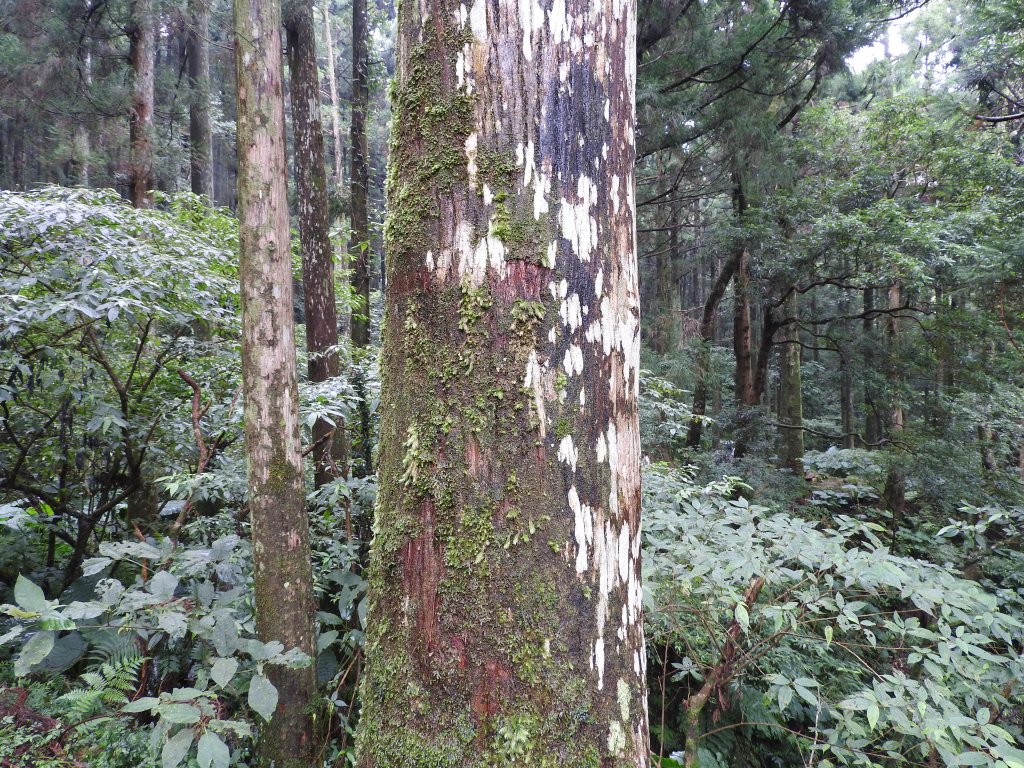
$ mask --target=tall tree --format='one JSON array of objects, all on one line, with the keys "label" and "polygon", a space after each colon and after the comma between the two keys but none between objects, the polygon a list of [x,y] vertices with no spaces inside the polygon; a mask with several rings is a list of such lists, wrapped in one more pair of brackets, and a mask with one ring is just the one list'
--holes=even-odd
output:
[{"label": "tall tree", "polygon": [[148,207],[152,200],[151,191],[154,186],[154,152],[153,139],[154,95],[157,21],[152,0],[133,0],[128,34],[130,43],[130,58],[132,69],[131,111],[130,126],[131,155],[130,176],[130,198],[135,207]]},{"label": "tall tree", "polygon": [[[237,130],[239,153],[238,198],[242,316],[242,362],[246,446],[252,533],[257,634],[264,641],[275,640],[311,655],[315,654],[310,546],[303,490],[303,472],[300,448],[287,195],[280,24],[280,7],[275,0],[235,0],[234,17],[238,115]],[[311,711],[315,693],[315,672],[311,665],[296,669],[273,667],[270,676],[279,693],[278,708],[261,734],[258,746],[258,766],[292,768],[312,765],[314,746]]]},{"label": "tall tree", "polygon": [[383,333],[380,482],[369,577],[371,593],[357,761],[362,768],[420,764],[480,766],[511,762],[533,765],[647,766],[649,762],[640,577],[638,389],[639,329],[633,178],[634,151],[635,7],[632,2],[570,0],[545,14],[539,7],[431,0],[401,6],[388,195],[386,317]]},{"label": "tall tree", "polygon": [[[320,102],[320,86],[316,52],[313,0],[290,0],[284,7],[284,24],[286,32],[293,123],[299,236],[301,241],[303,293],[308,359],[308,375],[311,382],[322,382],[339,375],[337,314],[335,299],[333,246],[330,239],[325,155]],[[335,426],[325,419],[317,419],[312,428],[315,468],[315,483],[318,487],[343,474],[346,462],[343,424]]]},{"label": "tall tree", "polygon": [[195,194],[213,198],[213,153],[210,108],[210,68],[208,39],[210,22],[209,0],[189,0],[190,24],[187,41],[188,72],[191,90],[189,108],[190,173],[191,189]]},{"label": "tall tree", "polygon": [[348,250],[353,261],[352,285],[356,299],[361,302],[353,316],[351,326],[351,338],[356,347],[368,347],[370,338],[370,246],[368,207],[369,170],[366,119],[369,105],[368,30],[367,0],[352,0],[352,110],[350,131],[351,151],[350,191],[351,236]]},{"label": "tall tree", "polygon": [[339,193],[343,182],[343,149],[341,125],[340,102],[335,71],[334,50],[331,22],[330,0],[324,0],[322,11],[324,30],[324,39],[326,59],[326,70],[331,110],[330,108],[333,158],[333,177],[332,182],[335,195]]}]

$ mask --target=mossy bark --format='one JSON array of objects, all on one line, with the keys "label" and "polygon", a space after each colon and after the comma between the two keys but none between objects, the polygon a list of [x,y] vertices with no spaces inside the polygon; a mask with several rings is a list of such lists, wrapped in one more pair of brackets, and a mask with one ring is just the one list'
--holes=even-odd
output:
[{"label": "mossy bark", "polygon": [[[289,0],[284,7],[284,25],[286,33],[292,111],[297,218],[301,246],[304,313],[308,359],[308,377],[311,382],[323,382],[340,374],[337,347],[339,339],[334,280],[334,256],[329,230],[328,199],[313,5],[312,0]],[[325,419],[317,419],[312,428],[315,486],[319,487],[347,473],[347,451],[344,421],[334,425]]]},{"label": "mossy bark", "polygon": [[370,601],[357,754],[361,768],[505,766],[647,766],[649,761],[640,577],[638,390],[639,320],[633,182],[634,145],[635,7],[631,1],[495,4],[422,0],[401,5],[386,229],[387,283],[383,345],[379,491],[370,568]]},{"label": "mossy bark", "polygon": [[[284,116],[279,5],[273,0],[236,0],[234,4],[235,47],[238,97],[238,140],[239,154],[238,201],[242,319],[242,361],[246,445],[253,548],[256,629],[261,641],[273,641],[314,654],[312,581],[308,523],[306,518],[298,418],[285,153]],[[315,672],[311,665],[297,670],[274,666],[267,670],[280,695],[277,710],[258,736],[256,764],[263,767],[292,768],[312,766],[314,750],[312,711],[315,694]]]}]

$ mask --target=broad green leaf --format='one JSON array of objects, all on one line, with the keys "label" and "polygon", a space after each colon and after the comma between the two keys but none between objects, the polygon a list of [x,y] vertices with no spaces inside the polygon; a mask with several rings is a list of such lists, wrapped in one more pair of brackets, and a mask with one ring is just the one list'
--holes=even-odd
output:
[{"label": "broad green leaf", "polygon": [[196,707],[189,704],[181,703],[170,703],[162,705],[158,708],[159,715],[166,720],[173,723],[186,724],[191,724],[199,722],[201,715],[201,711]]},{"label": "broad green leaf", "polygon": [[787,686],[783,686],[778,689],[778,703],[779,709],[784,711],[789,705],[791,703],[793,696],[793,691],[791,687]]},{"label": "broad green leaf", "polygon": [[29,673],[33,667],[43,661],[49,654],[53,648],[55,639],[55,633],[51,631],[39,631],[26,642],[14,665],[14,673],[16,677],[21,677]]},{"label": "broad green leaf", "polygon": [[745,632],[749,627],[749,614],[745,604],[741,602],[736,604],[735,611],[735,620]]},{"label": "broad green leaf", "polygon": [[162,768],[176,768],[182,761],[188,753],[194,738],[194,731],[190,728],[185,728],[180,730],[164,743],[161,754],[161,758]]},{"label": "broad green leaf", "polygon": [[219,686],[223,688],[227,686],[237,671],[238,665],[238,661],[232,658],[217,658],[213,664],[210,672],[212,680]]},{"label": "broad green leaf", "polygon": [[199,739],[197,758],[200,768],[229,768],[230,760],[230,752],[226,744],[214,733],[208,731]]},{"label": "broad green leaf", "polygon": [[253,677],[250,686],[248,696],[248,704],[268,722],[277,708],[278,692],[274,685],[262,674],[258,674]]},{"label": "broad green leaf", "polygon": [[129,713],[133,713],[146,712],[150,711],[160,703],[160,699],[152,697],[142,697],[129,703],[122,708],[122,712]]},{"label": "broad green leaf", "polygon": [[869,706],[867,710],[867,718],[869,726],[873,731],[877,724],[880,714],[880,710],[878,704],[873,702]]},{"label": "broad green leaf", "polygon": [[958,766],[973,766],[986,765],[990,763],[990,759],[986,754],[979,752],[964,752],[953,759],[952,764]]},{"label": "broad green leaf", "polygon": [[34,583],[22,575],[18,575],[14,590],[14,598],[16,602],[22,609],[35,613],[40,613],[48,608],[48,603],[42,589]]}]

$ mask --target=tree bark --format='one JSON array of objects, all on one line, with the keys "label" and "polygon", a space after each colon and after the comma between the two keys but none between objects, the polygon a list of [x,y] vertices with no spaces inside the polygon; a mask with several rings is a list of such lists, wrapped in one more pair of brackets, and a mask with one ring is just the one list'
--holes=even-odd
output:
[{"label": "tree bark", "polygon": [[189,109],[191,191],[213,200],[213,176],[212,133],[210,113],[210,69],[208,36],[209,32],[210,10],[207,0],[189,0],[190,26],[187,41],[188,73],[191,89]]},{"label": "tree bark", "polygon": [[759,403],[754,391],[751,320],[749,293],[749,276],[747,255],[745,250],[740,253],[734,279],[734,300],[733,345],[736,368],[735,375],[735,398],[739,406],[753,406]]},{"label": "tree bark", "polygon": [[326,70],[328,81],[328,88],[331,106],[330,110],[333,145],[333,188],[336,195],[341,190],[343,183],[343,166],[344,154],[341,125],[340,104],[335,69],[333,40],[331,27],[330,0],[324,0],[323,9],[324,36],[326,59]]},{"label": "tree bark", "polygon": [[[340,375],[337,347],[339,340],[335,297],[333,249],[329,232],[327,187],[314,21],[313,0],[292,0],[285,5],[284,16],[290,77],[298,223],[302,257],[302,279],[309,381],[322,382]],[[315,485],[319,487],[346,473],[347,469],[344,422],[334,425],[320,418],[311,428],[314,449]]]},{"label": "tree bark", "polygon": [[568,1],[563,12],[542,13],[540,6],[428,0],[401,5],[388,194],[386,320],[383,328],[380,481],[370,573],[370,601],[357,754],[360,768],[411,765],[649,766],[640,574],[638,389],[639,329],[633,174],[634,157],[635,7],[633,3]]},{"label": "tree bark", "polygon": [[369,101],[368,64],[368,27],[367,0],[352,0],[352,92],[350,196],[351,227],[352,233],[348,250],[353,263],[352,284],[354,296],[358,303],[353,313],[351,325],[351,336],[354,346],[361,348],[368,347],[370,340],[370,239],[368,215],[368,195],[369,173],[367,154],[366,118]]},{"label": "tree bark", "polygon": [[[314,655],[312,580],[308,523],[306,518],[298,417],[287,194],[280,26],[280,6],[273,0],[236,0],[234,4],[235,52],[238,95],[237,129],[239,153],[238,199],[242,320],[242,359],[245,435],[252,530],[256,629],[261,641],[275,640]],[[312,713],[315,696],[315,671],[312,665],[297,669],[274,666],[267,670],[280,695],[277,710],[262,730],[257,745],[257,765],[267,768],[306,768],[313,763],[315,748]]]},{"label": "tree bark", "polygon": [[798,478],[803,476],[804,435],[802,427],[802,393],[800,327],[795,321],[798,317],[798,293],[791,289],[783,306],[784,315],[788,322],[785,326],[785,334],[780,357],[779,412],[782,466],[791,470]]},{"label": "tree bark", "polygon": [[152,204],[152,190],[154,186],[153,116],[156,45],[156,18],[152,0],[132,0],[130,15],[131,20],[128,32],[130,44],[130,60],[133,73],[132,86],[130,135],[131,153],[130,176],[131,202],[136,208],[146,208]]},{"label": "tree bark", "polygon": [[[888,431],[889,439],[898,439],[904,428],[904,413],[902,405],[902,370],[899,358],[898,342],[899,331],[898,318],[891,312],[887,317],[887,341],[889,349],[891,388]],[[894,538],[905,514],[906,502],[906,478],[898,458],[899,448],[894,448],[892,462],[888,471],[883,496],[887,507],[892,513]],[[888,290],[888,310],[893,311],[901,305],[901,284],[893,283]]]}]

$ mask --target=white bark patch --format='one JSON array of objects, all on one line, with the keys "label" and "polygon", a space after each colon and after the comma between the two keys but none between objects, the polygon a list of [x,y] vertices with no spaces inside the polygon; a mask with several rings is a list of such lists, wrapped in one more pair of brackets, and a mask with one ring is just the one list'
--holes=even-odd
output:
[{"label": "white bark patch", "polygon": [[523,31],[523,54],[526,61],[532,61],[532,35],[544,25],[544,12],[537,0],[519,0],[519,7],[520,25]]},{"label": "white bark patch", "polygon": [[607,457],[607,444],[603,434],[599,434],[596,443],[596,451],[597,461],[599,464],[604,462]]},{"label": "white bark patch", "polygon": [[545,266],[549,269],[555,269],[557,261],[557,241],[553,241],[548,244],[545,256]]},{"label": "white bark patch", "polygon": [[492,203],[494,198],[489,186],[485,183],[482,187],[482,194],[483,202],[485,206],[490,206]]},{"label": "white bark patch", "polygon": [[570,333],[574,333],[582,324],[582,315],[581,306],[578,294],[574,292],[563,300],[560,306],[559,314],[563,323],[569,327]]},{"label": "white bark patch", "polygon": [[537,176],[534,188],[534,212],[535,220],[540,220],[541,216],[549,212],[548,198],[551,190],[551,180],[550,175],[541,171],[537,171]]},{"label": "white bark patch", "polygon": [[467,159],[467,169],[468,179],[470,186],[475,185],[478,170],[476,160],[477,156],[478,134],[473,131],[465,140],[464,146]]},{"label": "white bark patch", "polygon": [[619,179],[618,175],[613,175],[611,180],[610,189],[610,195],[613,205],[615,213],[618,213],[620,207],[619,188]]},{"label": "white bark patch", "polygon": [[571,435],[567,435],[560,440],[558,455],[559,462],[567,464],[575,474],[577,468],[578,454],[572,439]]},{"label": "white bark patch", "polygon": [[524,388],[532,391],[534,398],[534,404],[539,422],[540,439],[546,438],[546,417],[544,401],[544,390],[542,372],[535,349],[531,351],[528,358],[524,383]]},{"label": "white bark patch", "polygon": [[604,643],[604,638],[599,636],[594,646],[593,661],[593,665],[598,674],[598,690],[603,690],[603,679],[605,658]]},{"label": "white bark patch", "polygon": [[556,44],[568,41],[570,33],[571,21],[567,14],[566,5],[565,0],[554,0],[548,14],[548,21],[551,39]]},{"label": "white bark patch", "polygon": [[563,366],[567,376],[571,377],[583,372],[583,358],[582,349],[578,346],[573,344],[566,350],[563,361]]},{"label": "white bark patch", "polygon": [[594,523],[593,514],[589,506],[581,504],[575,486],[572,486],[568,494],[568,501],[570,509],[573,513],[575,525],[574,535],[577,549],[575,567],[578,574],[584,574],[588,568],[588,549],[593,541],[593,535]]},{"label": "white bark patch", "polygon": [[560,219],[562,236],[570,242],[574,252],[581,261],[589,262],[598,241],[598,232],[597,219],[589,213],[597,203],[597,187],[587,175],[581,175],[577,182],[577,195],[579,202],[574,203],[564,198],[561,200]]},{"label": "white bark patch", "polygon": [[624,584],[628,583],[628,578],[630,571],[631,562],[630,551],[630,532],[628,522],[624,522],[622,527],[619,533],[617,551],[617,559],[619,578]]},{"label": "white bark patch", "polygon": [[474,1],[469,13],[469,21],[470,27],[475,39],[481,43],[485,43],[488,37],[487,30],[486,5],[485,0],[474,0]]},{"label": "white bark patch", "polygon": [[425,256],[425,266],[430,272],[434,272],[435,268],[435,264],[432,251],[428,250]]}]

